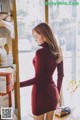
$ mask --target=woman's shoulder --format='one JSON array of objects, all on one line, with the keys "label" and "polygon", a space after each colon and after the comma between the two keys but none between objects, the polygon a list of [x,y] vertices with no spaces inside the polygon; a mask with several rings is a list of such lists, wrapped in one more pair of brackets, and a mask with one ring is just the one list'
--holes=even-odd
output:
[{"label": "woman's shoulder", "polygon": [[38,55],[43,55],[45,53],[45,49],[43,48],[41,48],[37,50],[36,53]]}]

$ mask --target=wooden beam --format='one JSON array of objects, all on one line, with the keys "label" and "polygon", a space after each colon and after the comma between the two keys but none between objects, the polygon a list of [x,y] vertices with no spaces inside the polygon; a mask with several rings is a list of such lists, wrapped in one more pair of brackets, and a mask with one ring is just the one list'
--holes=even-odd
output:
[{"label": "wooden beam", "polygon": [[18,57],[18,40],[17,27],[17,23],[16,10],[16,0],[13,0],[13,12],[12,10],[14,24],[14,35],[15,33],[14,38],[12,41],[13,43],[12,42],[13,48],[12,46],[13,50],[12,49],[13,53],[14,62],[16,65],[16,77],[15,90],[15,106],[18,111],[18,120],[21,120],[21,116],[20,105],[20,87],[19,80],[20,82],[19,77],[19,64],[18,60],[19,62]]},{"label": "wooden beam", "polygon": [[[48,5],[45,4],[45,22],[48,23],[49,21],[49,9]],[[48,0],[45,0],[45,2],[48,2]]]}]

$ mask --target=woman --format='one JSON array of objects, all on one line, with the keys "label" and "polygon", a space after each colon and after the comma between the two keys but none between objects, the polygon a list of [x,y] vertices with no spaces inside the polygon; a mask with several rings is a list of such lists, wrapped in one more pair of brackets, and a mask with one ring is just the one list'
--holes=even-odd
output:
[{"label": "woman", "polygon": [[[63,76],[63,61],[62,52],[59,46],[58,45],[53,33],[52,33],[51,29],[48,24],[44,23],[41,23],[35,27],[32,31],[32,33],[39,46],[41,46],[41,48],[37,50],[35,56],[33,60],[33,64],[35,69],[35,77],[29,80],[28,80],[21,82],[20,83],[20,87],[24,87],[26,86],[33,85],[32,92],[32,111],[34,118],[34,120],[44,120],[44,117],[46,117],[46,120],[53,120],[53,116],[54,110],[58,107],[59,103],[59,97],[61,89]],[[57,68],[58,74],[57,84],[56,86],[53,80],[52,76],[56,68]]]}]

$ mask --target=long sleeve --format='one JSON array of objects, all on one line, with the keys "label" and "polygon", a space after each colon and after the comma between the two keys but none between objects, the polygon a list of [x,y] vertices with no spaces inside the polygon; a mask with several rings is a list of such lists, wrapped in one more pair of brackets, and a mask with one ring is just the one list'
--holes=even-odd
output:
[{"label": "long sleeve", "polygon": [[35,59],[35,77],[31,79],[21,82],[20,83],[20,87],[23,87],[36,84],[40,82],[41,82],[43,73],[44,65],[42,58],[43,56],[39,50],[36,52]]},{"label": "long sleeve", "polygon": [[57,82],[57,86],[59,93],[60,93],[62,85],[63,77],[64,76],[63,69],[63,62],[64,61],[60,62],[57,66],[58,77]]}]

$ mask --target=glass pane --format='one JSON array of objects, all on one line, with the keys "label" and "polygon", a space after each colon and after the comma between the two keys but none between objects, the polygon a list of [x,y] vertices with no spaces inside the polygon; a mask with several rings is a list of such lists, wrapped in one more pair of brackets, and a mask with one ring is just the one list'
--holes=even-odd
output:
[{"label": "glass pane", "polygon": [[[80,32],[79,28],[80,26],[80,17],[79,13],[80,9],[79,1],[77,0],[73,1],[76,3],[74,5],[70,5],[69,2],[73,2],[71,0],[67,0],[66,3],[69,5],[61,5],[63,4],[55,5],[53,4],[49,5],[49,23],[53,30],[56,38],[63,51],[64,63],[64,80],[63,85],[64,83],[63,88],[63,93],[65,104],[68,104],[70,100],[69,98],[71,94],[70,91],[67,90],[67,83],[69,83],[69,81],[78,81],[79,83],[80,77],[80,67],[79,63],[80,57],[80,44],[79,46]],[[49,2],[50,2],[54,3],[65,2],[64,0],[60,1],[62,0],[54,0],[55,1],[53,2],[53,0],[49,0]],[[75,88],[74,94],[77,89]],[[72,88],[73,87],[69,88],[72,89]],[[78,93],[77,96],[78,98]],[[80,101],[80,96],[79,99]],[[75,85],[76,87],[76,84]]]},{"label": "glass pane", "polygon": [[[19,46],[19,51],[23,51],[27,50],[25,51],[30,51],[34,49],[35,45],[32,35],[32,28],[37,24],[42,21],[44,21],[44,17],[43,16],[44,10],[43,10],[44,8],[42,0],[38,1],[34,0],[33,1],[27,0],[21,1],[23,0],[17,0],[17,16],[18,26],[18,30]],[[25,45],[23,48],[23,44],[25,43]]]},{"label": "glass pane", "polygon": [[[34,77],[34,69],[32,64],[32,60],[35,52],[37,48],[37,47],[36,43],[32,35],[32,30],[34,27],[35,26],[39,23],[43,21],[44,21],[44,9],[43,0],[16,0],[17,6],[17,16],[18,32],[18,39],[19,43],[18,41],[19,55],[19,65],[20,81],[22,81],[27,80],[33,77]],[[21,102],[21,116],[22,120],[25,119],[27,119],[32,120],[31,111],[31,93],[32,85],[31,87],[29,86],[30,87],[25,87],[21,89],[20,88]]]}]

